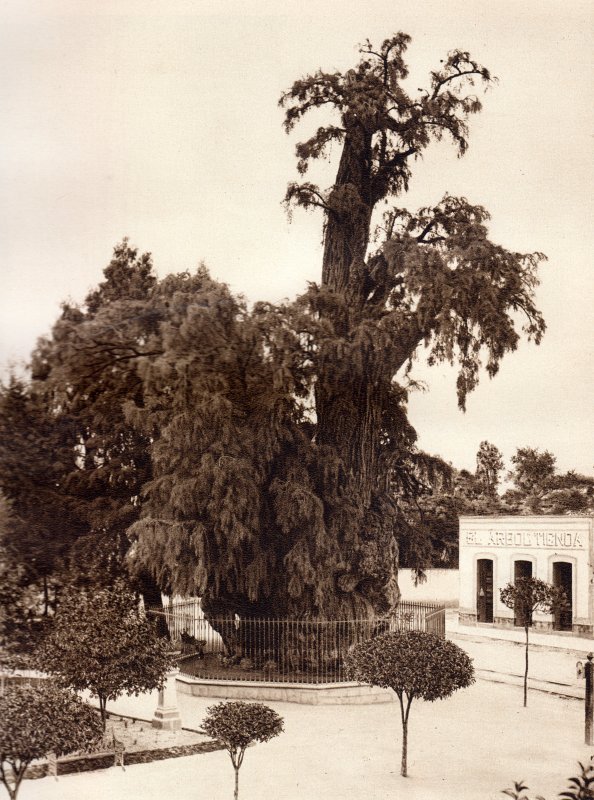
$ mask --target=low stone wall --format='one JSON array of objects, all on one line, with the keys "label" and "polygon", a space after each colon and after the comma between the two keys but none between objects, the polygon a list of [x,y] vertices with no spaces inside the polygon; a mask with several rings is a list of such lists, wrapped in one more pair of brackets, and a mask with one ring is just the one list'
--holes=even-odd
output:
[{"label": "low stone wall", "polygon": [[222,681],[202,679],[193,679],[187,676],[177,676],[177,692],[196,696],[222,699],[239,700],[290,702],[315,705],[322,704],[326,705],[365,704],[393,702],[397,696],[390,690],[353,683],[315,684],[278,683],[247,681]]},{"label": "low stone wall", "polygon": [[[126,752],[124,759],[125,766],[209,752],[222,749],[221,745],[214,741],[205,741],[200,743],[162,748],[156,748],[139,751]],[[109,768],[114,766],[114,752],[107,751],[101,753],[73,756],[65,756],[58,759],[58,776],[76,773]],[[46,777],[49,773],[47,762],[40,762],[29,767],[25,774],[25,779],[34,779]]]}]

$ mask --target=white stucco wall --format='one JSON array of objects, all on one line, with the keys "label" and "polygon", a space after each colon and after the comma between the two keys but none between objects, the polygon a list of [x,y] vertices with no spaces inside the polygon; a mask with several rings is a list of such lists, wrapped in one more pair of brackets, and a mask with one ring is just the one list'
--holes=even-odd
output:
[{"label": "white stucco wall", "polygon": [[519,560],[532,561],[532,576],[553,583],[553,564],[557,561],[570,562],[573,566],[572,602],[574,624],[592,624],[593,616],[591,583],[593,563],[592,519],[583,517],[555,516],[513,516],[507,517],[460,517],[460,610],[476,614],[477,570],[477,560],[483,558],[493,559],[493,613],[496,618],[513,618],[513,612],[502,604],[499,598],[499,589],[514,580],[514,561]]},{"label": "white stucco wall", "polygon": [[427,569],[427,582],[414,586],[414,576],[411,569],[400,568],[398,576],[398,582],[401,593],[401,599],[409,601],[438,603],[450,607],[457,607],[459,600],[459,569]]}]

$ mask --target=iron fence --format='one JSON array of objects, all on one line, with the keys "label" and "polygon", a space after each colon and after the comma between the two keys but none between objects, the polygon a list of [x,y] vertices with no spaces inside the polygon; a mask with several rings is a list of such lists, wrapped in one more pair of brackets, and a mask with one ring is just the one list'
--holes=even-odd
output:
[{"label": "iron fence", "polygon": [[171,604],[162,612],[150,611],[150,614],[164,614],[173,644],[181,651],[180,673],[203,679],[282,682],[287,683],[334,683],[348,680],[344,665],[344,656],[353,645],[384,632],[418,630],[445,636],[445,608],[434,604],[401,602],[394,614],[386,618],[374,620],[273,619],[229,617],[205,617],[198,600]]}]

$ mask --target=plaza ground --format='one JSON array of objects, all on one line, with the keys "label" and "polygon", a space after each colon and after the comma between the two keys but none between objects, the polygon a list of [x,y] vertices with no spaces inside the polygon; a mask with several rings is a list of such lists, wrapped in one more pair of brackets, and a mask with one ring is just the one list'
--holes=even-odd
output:
[{"label": "plaza ground", "polygon": [[[287,703],[268,703],[285,718],[285,732],[273,741],[248,749],[240,775],[240,800],[386,800],[400,797],[409,800],[502,800],[501,790],[511,786],[513,781],[523,779],[534,793],[551,800],[567,785],[566,778],[575,773],[578,760],[587,761],[594,749],[583,744],[583,701],[534,691],[529,694],[529,708],[523,709],[521,687],[481,680],[471,687],[437,703],[413,702],[409,733],[409,778],[400,777],[401,731],[398,704],[388,703],[359,706],[309,706]],[[21,800],[230,800],[233,794],[233,773],[228,755],[223,751],[151,763],[88,773],[24,782],[19,796]],[[180,694],[179,704],[184,726],[198,727],[212,701]],[[155,693],[137,698],[124,698],[112,707],[120,713],[151,716],[158,701]]]},{"label": "plaza ground", "polygon": [[[525,633],[522,628],[502,629],[489,626],[474,626],[458,625],[456,613],[449,611],[446,626],[448,637],[467,651],[473,660],[477,676],[487,680],[523,686],[525,648]],[[594,640],[562,634],[529,631],[529,685],[534,688],[568,697],[584,698],[585,683],[583,677],[579,678],[577,674],[577,664],[586,662],[588,652],[594,649]]]}]

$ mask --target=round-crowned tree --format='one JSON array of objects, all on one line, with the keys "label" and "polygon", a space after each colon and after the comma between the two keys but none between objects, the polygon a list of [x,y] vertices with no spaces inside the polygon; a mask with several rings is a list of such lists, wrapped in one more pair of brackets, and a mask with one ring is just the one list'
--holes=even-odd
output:
[{"label": "round-crowned tree", "polygon": [[407,741],[409,712],[413,700],[417,698],[428,701],[446,698],[458,689],[469,686],[475,681],[472,662],[468,655],[456,645],[434,634],[417,631],[389,632],[355,646],[346,656],[345,663],[348,677],[359,682],[394,690],[399,700],[403,732],[402,747],[401,774],[407,777]]},{"label": "round-crowned tree", "polygon": [[525,634],[524,700],[522,705],[527,706],[527,688],[529,664],[529,630],[532,626],[533,613],[538,611],[549,614],[557,614],[568,608],[568,600],[564,590],[537,578],[531,577],[518,577],[514,583],[509,583],[504,587],[500,589],[500,599],[503,604],[514,611],[517,620],[524,628]]},{"label": "round-crowned tree", "polygon": [[0,697],[0,780],[5,786],[11,800],[15,800],[27,768],[32,761],[43,757],[49,752],[54,752],[57,756],[87,748],[99,741],[102,735],[102,726],[99,714],[71,692],[45,683],[39,686],[17,685],[8,687]]},{"label": "round-crowned tree", "polygon": [[207,709],[207,716],[202,723],[203,730],[210,736],[218,740],[224,745],[230,756],[235,772],[234,800],[238,800],[238,786],[239,770],[242,764],[246,748],[253,742],[265,742],[279,735],[283,730],[283,720],[274,710],[263,704],[237,701],[219,703]]},{"label": "round-crowned tree", "polygon": [[125,693],[130,695],[162,688],[167,672],[174,664],[168,641],[158,636],[155,627],[146,617],[133,594],[119,581],[112,588],[98,591],[78,591],[64,596],[51,628],[35,654],[35,663],[38,668],[55,676],[60,685],[79,691],[89,691],[98,698],[104,727],[106,716],[106,703]]}]

